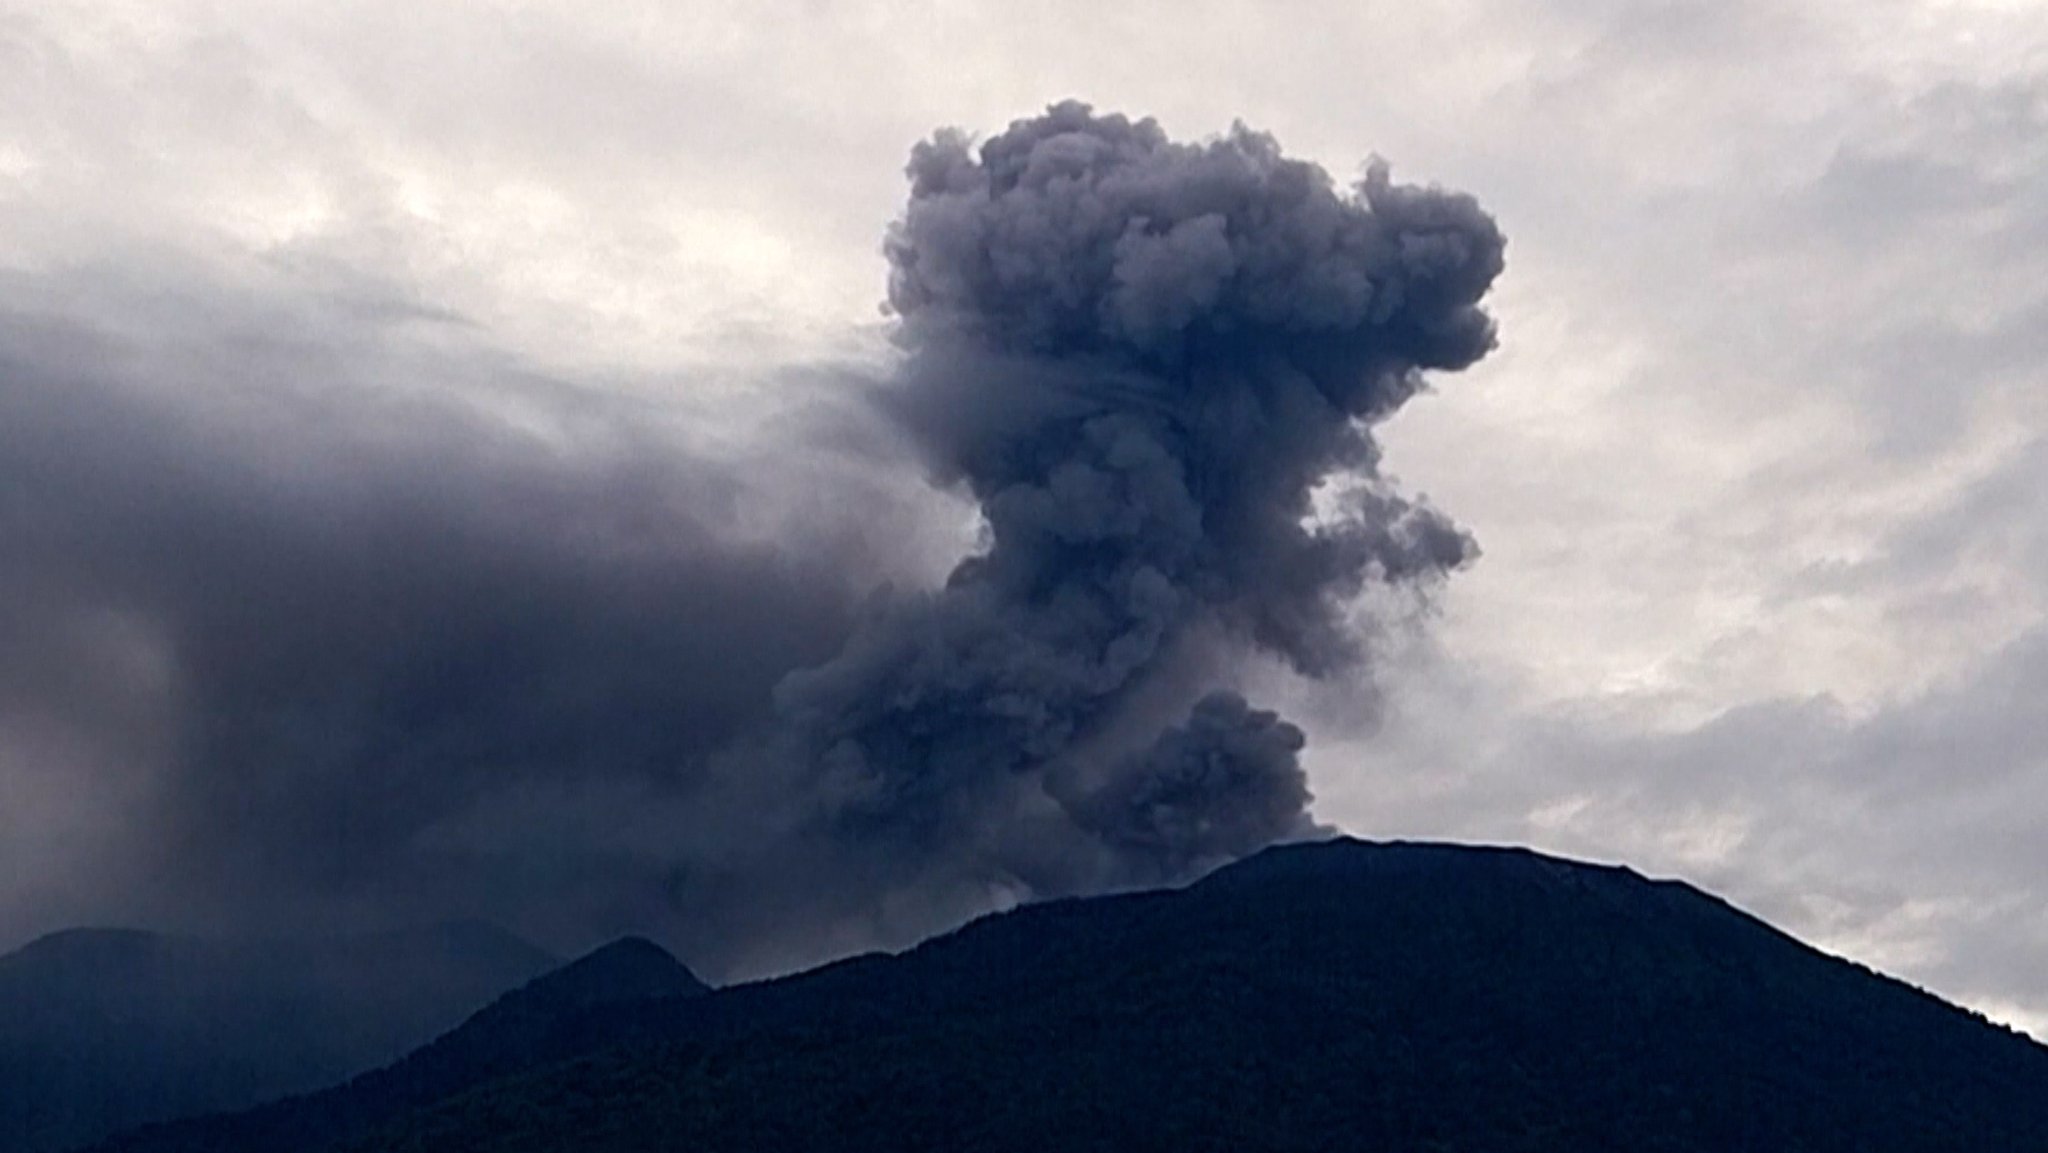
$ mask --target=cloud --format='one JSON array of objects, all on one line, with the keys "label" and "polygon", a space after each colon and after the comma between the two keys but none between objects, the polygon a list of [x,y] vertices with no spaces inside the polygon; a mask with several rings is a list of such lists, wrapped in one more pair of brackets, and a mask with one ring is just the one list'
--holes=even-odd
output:
[{"label": "cloud", "polygon": [[[712,971],[754,971],[919,935],[1004,898],[1176,879],[1310,827],[1297,730],[1216,689],[1246,653],[1271,652],[1312,677],[1346,672],[1358,659],[1343,608],[1366,582],[1427,583],[1470,558],[1470,538],[1375,477],[1371,429],[1417,391],[1421,369],[1463,367],[1493,342],[1478,301],[1501,266],[1501,235],[1469,199],[1373,176],[1349,190],[1245,129],[1203,144],[1173,144],[1157,126],[1064,104],[971,150],[945,133],[913,154],[911,201],[888,246],[903,352],[893,367],[786,372],[774,414],[717,421],[703,405],[552,380],[491,346],[468,317],[413,299],[409,287],[296,246],[239,265],[133,251],[118,263],[12,276],[1,331],[1,611],[21,641],[0,668],[14,816],[69,891],[13,899],[247,926],[478,911],[557,938],[656,924]],[[929,588],[939,498],[915,493],[921,471],[975,502],[986,542]],[[78,796],[119,795],[75,810],[83,844],[32,832]],[[1347,487],[1313,519],[1315,491],[1337,476]]]},{"label": "cloud", "polygon": [[[355,314],[324,303],[250,299],[198,269],[179,285],[175,322],[138,338],[121,331],[119,287],[17,277],[0,337],[0,522],[9,545],[0,561],[0,611],[11,639],[0,665],[11,830],[32,845],[45,811],[109,801],[74,842],[12,874],[91,886],[91,906],[152,919],[180,915],[255,922],[384,901],[430,913],[464,895],[442,891],[431,845],[438,831],[500,793],[601,781],[687,797],[709,752],[766,721],[777,680],[837,649],[859,599],[892,565],[796,486],[829,477],[841,497],[870,494],[871,529],[891,524],[890,489],[863,462],[789,426],[769,428],[810,462],[761,478],[696,446],[686,407],[611,396],[525,374],[471,344],[435,351],[444,323],[394,307]],[[39,316],[33,303],[77,294],[100,304],[98,317]]]}]

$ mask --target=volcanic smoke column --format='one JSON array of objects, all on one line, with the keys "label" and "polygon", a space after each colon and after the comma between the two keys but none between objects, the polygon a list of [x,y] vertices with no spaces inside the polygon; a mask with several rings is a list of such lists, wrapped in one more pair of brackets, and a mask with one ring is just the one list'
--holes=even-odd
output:
[{"label": "volcanic smoke column", "polygon": [[[1491,349],[1494,328],[1478,303],[1503,266],[1503,236],[1468,196],[1396,184],[1376,165],[1358,187],[1339,189],[1319,166],[1284,158],[1273,138],[1241,128],[1198,145],[1171,142],[1157,126],[1066,102],[975,147],[947,131],[913,150],[909,206],[886,243],[904,363],[886,401],[943,481],[971,492],[986,520],[986,550],[960,563],[940,591],[880,603],[835,660],[784,680],[777,708],[818,778],[819,821],[835,840],[867,838],[933,861],[971,859],[1040,893],[1174,877],[1309,829],[1299,729],[1229,693],[1180,688],[1227,671],[1229,657],[1263,649],[1312,678],[1345,674],[1362,656],[1342,609],[1370,581],[1429,582],[1477,555],[1472,540],[1437,512],[1388,491],[1370,429],[1419,391],[1421,370],[1464,368]],[[1311,516],[1311,492],[1334,478],[1342,507]],[[1149,717],[1178,691],[1177,716]]]}]

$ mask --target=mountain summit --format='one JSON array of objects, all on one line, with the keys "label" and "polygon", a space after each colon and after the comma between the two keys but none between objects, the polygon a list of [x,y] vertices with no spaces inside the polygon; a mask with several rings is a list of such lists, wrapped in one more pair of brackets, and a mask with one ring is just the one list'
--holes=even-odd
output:
[{"label": "mountain summit", "polygon": [[510,992],[476,1015],[469,1024],[472,1028],[502,1016],[565,1013],[602,1004],[646,998],[699,995],[711,990],[662,946],[643,937],[629,936],[609,943]]},{"label": "mountain summit", "polygon": [[1555,1151],[2048,1150],[2048,1049],[1896,981],[1818,952],[1691,886],[1512,849],[1338,840],[1273,849],[1180,890],[1051,902],[992,916],[901,955],[861,957],[800,976],[718,991],[588,1006],[518,1069],[332,1127],[340,1099],[323,1095],[251,1116],[175,1127],[119,1143],[129,1150],[646,1150],[1293,1150],[1327,1148]]}]

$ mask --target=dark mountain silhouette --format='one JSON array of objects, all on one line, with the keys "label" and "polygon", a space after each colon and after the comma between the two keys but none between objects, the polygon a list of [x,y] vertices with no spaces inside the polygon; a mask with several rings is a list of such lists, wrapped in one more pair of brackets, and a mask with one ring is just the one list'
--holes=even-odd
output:
[{"label": "dark mountain silhouette", "polygon": [[448,1032],[399,1061],[322,1092],[281,1100],[229,1117],[156,1127],[114,1142],[117,1147],[208,1149],[287,1149],[331,1147],[404,1115],[499,1079],[550,1065],[634,1035],[643,1024],[659,1023],[674,1006],[707,995],[711,990],[658,944],[630,936],[607,945],[504,994]]},{"label": "dark mountain silhouette", "polygon": [[584,1052],[628,1030],[609,1024],[614,1013],[634,1014],[643,1006],[702,997],[712,991],[664,949],[648,940],[629,937],[605,946],[494,1001],[452,1031],[388,1068],[369,1073],[315,1104],[332,1118],[323,1127],[336,1131],[366,1127],[368,1120],[441,1099],[471,1087]]},{"label": "dark mountain silhouette", "polygon": [[1690,886],[1511,849],[1341,841],[1274,849],[1178,891],[1045,903],[993,916],[899,956],[863,957],[798,976],[713,993],[593,1005],[524,1051],[521,1065],[429,1092],[399,1064],[341,1089],[245,1115],[160,1128],[110,1144],[120,1150],[800,1150],[1220,1150],[1727,1151],[2048,1151],[2048,1049],[1901,983],[1820,953]]},{"label": "dark mountain silhouette", "polygon": [[490,925],[456,923],[382,934],[320,940],[227,942],[128,930],[73,930],[46,936],[0,959],[0,1152],[33,1153],[70,1147],[143,1122],[247,1106],[286,1093],[311,1089],[392,1060],[437,1035],[494,996],[556,963],[550,955]]},{"label": "dark mountain silhouette", "polygon": [[700,995],[711,990],[661,946],[642,937],[626,937],[601,947],[502,996],[466,1022],[462,1031],[471,1032],[496,1029],[501,1021],[557,1016],[609,1003],[653,998]]}]

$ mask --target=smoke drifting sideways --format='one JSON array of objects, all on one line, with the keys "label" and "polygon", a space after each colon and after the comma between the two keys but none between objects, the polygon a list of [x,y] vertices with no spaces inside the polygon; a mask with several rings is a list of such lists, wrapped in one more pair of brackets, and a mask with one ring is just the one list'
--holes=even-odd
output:
[{"label": "smoke drifting sideways", "polygon": [[[1372,430],[1420,390],[1423,372],[1469,366],[1494,343],[1480,300],[1503,267],[1502,234],[1469,197],[1392,183],[1382,166],[1348,189],[1244,127],[1200,143],[1171,142],[1158,126],[1063,103],[981,143],[944,131],[912,152],[909,204],[885,242],[898,354],[884,373],[831,373],[834,395],[799,388],[738,458],[711,453],[678,411],[522,377],[499,356],[420,352],[420,318],[380,309],[306,329],[190,284],[192,324],[137,340],[39,320],[10,302],[0,332],[0,627],[0,782],[17,802],[0,819],[9,873],[37,881],[0,896],[0,917],[279,926],[486,916],[569,950],[624,931],[655,933],[713,978],[746,976],[912,939],[1012,900],[1175,881],[1313,827],[1299,729],[1234,692],[1248,662],[1280,660],[1306,678],[1366,676],[1347,608],[1371,582],[1424,588],[1477,555],[1469,535],[1383,480]],[[947,574],[909,562],[949,533],[935,490],[979,508],[982,545]],[[24,283],[8,299],[93,299],[95,286]]]},{"label": "smoke drifting sideways", "polygon": [[[916,575],[860,533],[896,525],[894,553],[916,552],[915,477],[891,480],[837,421],[830,440],[772,423],[754,438],[805,438],[807,451],[764,478],[722,456],[701,415],[677,400],[608,394],[525,373],[444,320],[347,307],[266,277],[253,290],[207,266],[181,261],[139,273],[140,292],[93,268],[0,285],[0,915],[1,947],[65,925],[116,923],[236,934],[347,931],[476,914],[571,949],[666,916],[664,857],[636,842],[631,816],[661,801],[679,839],[708,755],[772,721],[771,688],[788,671],[832,656],[872,583]],[[867,525],[841,524],[821,503],[823,491],[860,501]],[[52,316],[50,300],[92,304]]]}]

